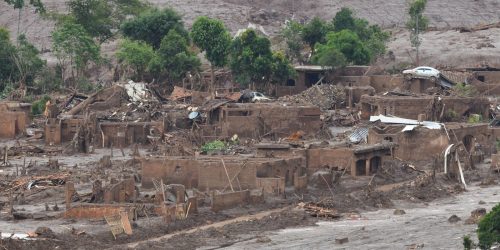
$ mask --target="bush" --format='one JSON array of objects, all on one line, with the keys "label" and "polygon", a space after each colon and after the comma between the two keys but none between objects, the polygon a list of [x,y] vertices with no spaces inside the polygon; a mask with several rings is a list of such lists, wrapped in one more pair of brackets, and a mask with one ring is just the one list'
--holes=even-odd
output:
[{"label": "bush", "polygon": [[45,109],[45,106],[48,100],[52,100],[51,99],[49,96],[45,95],[39,100],[32,103],[32,106],[31,111],[32,115],[39,115],[43,113]]},{"label": "bush", "polygon": [[471,240],[469,235],[467,235],[463,237],[463,242],[464,250],[471,250],[474,245],[473,241]]},{"label": "bush", "polygon": [[468,123],[480,123],[482,120],[482,116],[479,114],[471,114],[468,118]]},{"label": "bush", "polygon": [[223,142],[219,140],[214,140],[214,141],[204,144],[201,148],[202,152],[205,153],[216,151],[221,151],[225,149],[226,149],[226,144]]},{"label": "bush", "polygon": [[481,249],[490,249],[492,245],[496,243],[500,243],[500,202],[488,213],[481,219],[478,225],[477,234],[478,232],[479,245]]}]

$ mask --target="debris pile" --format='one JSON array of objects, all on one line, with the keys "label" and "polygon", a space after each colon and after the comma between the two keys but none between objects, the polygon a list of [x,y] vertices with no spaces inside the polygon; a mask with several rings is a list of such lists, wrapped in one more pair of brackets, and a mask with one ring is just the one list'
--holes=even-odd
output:
[{"label": "debris pile", "polygon": [[338,86],[326,84],[320,85],[315,85],[299,94],[291,96],[285,96],[278,99],[278,101],[290,103],[294,104],[307,105],[313,105],[318,107],[322,110],[329,110],[338,108],[344,106],[346,102],[346,97],[344,88]]},{"label": "debris pile", "polygon": [[309,214],[314,217],[331,218],[339,218],[342,216],[335,209],[331,208],[328,207],[321,203],[315,203],[311,202],[305,203],[302,202],[298,204],[299,208],[303,209]]}]

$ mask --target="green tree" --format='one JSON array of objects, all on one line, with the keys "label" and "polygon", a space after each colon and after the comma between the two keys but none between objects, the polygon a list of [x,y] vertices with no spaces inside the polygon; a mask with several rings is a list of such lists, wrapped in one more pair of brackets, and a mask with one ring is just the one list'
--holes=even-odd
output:
[{"label": "green tree", "polygon": [[13,62],[12,57],[16,52],[15,46],[11,43],[9,33],[6,29],[0,27],[0,92],[5,88],[6,84],[12,80],[17,76],[15,63]]},{"label": "green tree", "polygon": [[227,58],[231,41],[230,35],[223,23],[219,20],[202,16],[202,17],[197,18],[192,27],[191,34],[192,39],[195,45],[205,52],[205,56],[211,65],[211,82],[212,92],[215,83],[214,68],[217,67],[224,67],[227,63]]},{"label": "green tree", "polygon": [[33,85],[35,78],[45,65],[47,63],[39,57],[40,53],[38,49],[30,43],[29,43],[24,35],[20,35],[18,39],[19,44],[15,52],[12,56],[13,62],[15,63],[17,70],[17,79],[15,80],[19,82],[19,87],[23,88],[27,85]]},{"label": "green tree", "polygon": [[352,10],[344,7],[338,12],[336,14],[333,20],[333,25],[334,31],[338,32],[343,30],[345,29],[349,30],[354,31],[356,27],[355,20]]},{"label": "green tree", "polygon": [[154,57],[155,53],[152,47],[148,44],[142,41],[133,41],[126,39],[120,44],[120,47],[116,54],[118,59],[122,61],[127,65],[133,68],[136,74],[137,80],[142,81],[145,74],[151,61]]},{"label": "green tree", "polygon": [[325,37],[330,28],[329,27],[326,23],[326,22],[319,18],[319,17],[315,17],[303,27],[302,33],[302,37],[303,41],[309,45],[311,49],[313,54],[314,54],[314,50],[316,43],[320,43],[324,42]]},{"label": "green tree", "polygon": [[69,15],[64,17],[63,20],[68,18],[83,26],[87,32],[94,38],[98,38],[101,43],[104,42],[113,36],[113,29],[119,28],[119,24],[126,19],[127,14],[134,16],[139,14],[143,10],[147,9],[147,5],[138,0],[70,0],[68,4],[70,11]]},{"label": "green tree", "polygon": [[408,20],[406,25],[410,32],[410,40],[412,47],[416,48],[416,60],[417,66],[419,63],[419,48],[421,44],[421,40],[419,34],[427,29],[429,21],[423,14],[428,0],[415,0],[410,3],[408,12],[409,16],[409,20]]},{"label": "green tree", "polygon": [[295,60],[299,62],[303,62],[302,54],[301,52],[305,45],[302,39],[303,26],[299,23],[295,21],[289,21],[281,32],[281,34],[285,40],[286,44],[286,49],[285,53],[287,58],[293,61]]},{"label": "green tree", "polygon": [[[339,32],[332,32],[327,34],[327,41],[326,43],[327,47],[334,48],[341,52],[345,57],[347,63],[351,63],[359,65],[368,64],[371,60],[371,53],[365,45],[359,38],[357,34],[349,30],[343,30]],[[332,50],[323,49],[323,51],[327,52]]]},{"label": "green tree", "polygon": [[87,32],[87,33],[93,37],[99,38],[100,42],[106,41],[108,39],[112,36],[111,28],[113,28],[112,11],[111,4],[110,6],[109,1],[101,0],[71,0],[68,4],[70,12],[76,23],[81,25]]},{"label": "green tree", "polygon": [[52,33],[53,49],[54,53],[58,60],[58,63],[61,68],[61,78],[63,82],[65,79],[65,74],[66,70],[69,70],[74,80],[80,77],[90,62],[98,63],[100,59],[100,47],[95,42],[90,35],[87,34],[85,30],[81,25],[70,22],[66,22],[57,27]]},{"label": "green tree", "polygon": [[296,71],[295,70],[290,63],[283,53],[279,52],[275,52],[273,53],[272,66],[272,72],[271,81],[275,83],[280,84],[295,76],[296,75]]},{"label": "green tree", "polygon": [[347,65],[347,60],[343,53],[338,50],[333,43],[328,43],[326,44],[316,44],[316,52],[311,59],[313,63],[325,67],[331,67],[333,71],[334,69],[341,68]]},{"label": "green tree", "polygon": [[264,37],[258,36],[254,30],[249,29],[234,39],[231,46],[230,59],[230,67],[237,82],[247,86],[251,84],[264,84],[268,82],[272,73],[272,64],[273,60],[270,40]]},{"label": "green tree", "polygon": [[[30,0],[29,3],[31,5],[34,7],[35,7],[35,11],[38,13],[42,13],[45,12],[45,8],[41,0]],[[11,5],[16,9],[20,9],[25,7],[25,1],[23,0],[3,0],[7,3]]]},{"label": "green tree", "polygon": [[156,55],[152,60],[150,64],[150,70],[157,73],[158,75],[162,75],[166,74],[167,78],[170,82],[180,81],[189,71],[196,71],[200,68],[201,63],[194,53],[189,50],[189,44],[186,38],[173,29],[169,31],[167,35],[162,40]]},{"label": "green tree", "polygon": [[162,10],[154,9],[140,14],[138,17],[124,22],[121,26],[121,30],[125,36],[131,39],[144,41],[153,46],[153,48],[158,49],[163,39],[171,30],[175,30],[177,34],[180,34],[185,40],[189,41],[189,36],[187,30],[185,29],[180,15],[170,8],[166,8]]},{"label": "green tree", "polygon": [[373,60],[380,55],[384,55],[386,48],[386,44],[389,38],[389,33],[385,32],[377,25],[369,25],[369,23],[366,19],[357,18],[354,16],[352,11],[348,8],[342,8],[336,15],[333,20],[334,31],[339,32],[343,30],[348,30],[356,33],[360,40],[364,43],[366,47],[370,52],[370,56]]},{"label": "green tree", "polygon": [[482,218],[478,224],[477,234],[478,232],[479,245],[481,249],[490,249],[492,245],[496,243],[500,243],[500,204],[497,204],[493,209]]}]

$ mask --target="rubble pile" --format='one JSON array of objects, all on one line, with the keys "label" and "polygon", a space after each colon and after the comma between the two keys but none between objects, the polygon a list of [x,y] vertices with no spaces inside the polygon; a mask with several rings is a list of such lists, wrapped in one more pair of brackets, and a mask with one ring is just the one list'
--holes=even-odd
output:
[{"label": "rubble pile", "polygon": [[290,103],[294,104],[307,105],[313,105],[318,107],[322,110],[329,110],[341,107],[345,105],[346,101],[346,97],[344,88],[338,86],[326,84],[320,85],[315,85],[299,94],[291,96],[285,96],[278,99],[278,101]]}]

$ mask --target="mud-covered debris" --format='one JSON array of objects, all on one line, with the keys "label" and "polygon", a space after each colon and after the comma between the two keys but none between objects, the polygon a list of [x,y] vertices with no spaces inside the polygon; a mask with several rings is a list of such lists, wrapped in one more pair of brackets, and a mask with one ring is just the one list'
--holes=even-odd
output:
[{"label": "mud-covered debris", "polygon": [[348,237],[339,237],[341,238],[336,238],[335,241],[336,244],[344,244],[349,242]]},{"label": "mud-covered debris", "polygon": [[50,228],[46,227],[38,227],[35,231],[36,234],[41,237],[46,238],[54,238],[56,237],[55,234]]},{"label": "mud-covered debris", "polygon": [[481,200],[477,203],[481,205],[486,204],[486,202],[482,200]]},{"label": "mud-covered debris", "polygon": [[448,218],[448,222],[453,223],[455,223],[461,220],[461,218],[456,215],[453,215]]},{"label": "mud-covered debris", "polygon": [[305,203],[302,202],[298,204],[298,207],[303,209],[309,214],[314,217],[333,218],[340,218],[341,216],[336,209],[330,208],[325,207],[318,203],[311,203],[313,202]]},{"label": "mud-covered debris", "polygon": [[484,208],[480,208],[476,209],[471,212],[471,216],[465,221],[465,224],[469,225],[472,224],[477,224],[481,218],[485,216],[486,214],[486,209]]},{"label": "mud-covered debris", "polygon": [[395,215],[402,215],[406,214],[405,210],[399,209],[395,209],[393,213]]},{"label": "mud-covered debris", "polygon": [[268,243],[272,241],[269,237],[265,236],[261,236],[257,238],[256,242],[259,243]]},{"label": "mud-covered debris", "polygon": [[345,106],[346,96],[344,88],[334,85],[325,84],[321,85],[316,85],[296,95],[290,96],[285,96],[278,99],[281,102],[285,102],[293,104],[306,105],[311,105],[319,107],[322,110],[329,110]]}]

